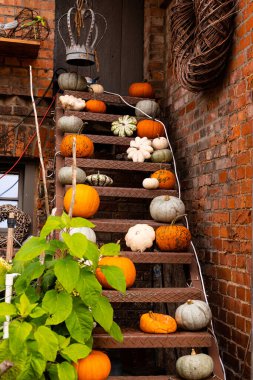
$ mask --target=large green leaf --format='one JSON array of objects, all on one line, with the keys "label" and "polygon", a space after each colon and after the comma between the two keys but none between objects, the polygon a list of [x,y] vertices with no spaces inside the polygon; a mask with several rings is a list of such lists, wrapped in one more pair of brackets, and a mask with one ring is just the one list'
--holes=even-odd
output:
[{"label": "large green leaf", "polygon": [[79,277],[80,269],[79,264],[71,258],[71,259],[64,258],[66,259],[57,260],[57,261],[54,267],[54,271],[57,278],[64,288],[70,293],[71,293],[75,286],[77,282]]},{"label": "large green leaf", "polygon": [[100,248],[100,254],[103,256],[118,256],[120,252],[120,245],[115,243],[109,243],[102,245]]},{"label": "large green leaf", "polygon": [[67,362],[63,362],[59,364],[57,364],[58,374],[58,376],[59,380],[77,380],[77,373],[75,369],[72,365]]},{"label": "large green leaf", "polygon": [[89,310],[78,297],[73,300],[73,305],[72,312],[66,320],[66,326],[72,338],[76,340],[77,342],[82,343],[86,342],[90,337],[92,332],[93,326],[93,318]]},{"label": "large green leaf", "polygon": [[37,303],[30,303],[29,299],[28,298],[25,294],[22,294],[19,300],[19,303],[16,303],[16,306],[18,310],[21,317],[24,318],[28,316],[37,305]]},{"label": "large green leaf", "polygon": [[7,303],[3,302],[1,303],[0,304],[0,316],[4,316],[9,315],[9,316],[17,314],[17,312],[16,307],[12,304]]},{"label": "large green leaf", "polygon": [[46,241],[46,239],[42,239],[39,237],[31,237],[31,238],[27,240],[16,254],[14,260],[25,261],[33,260],[34,258],[38,256],[49,248],[49,242]]},{"label": "large green leaf", "polygon": [[49,328],[45,326],[40,326],[34,334],[34,337],[38,344],[38,350],[41,354],[45,360],[53,362],[55,361],[57,353],[59,347],[58,344],[58,340],[54,332]]},{"label": "large green leaf", "polygon": [[96,244],[88,240],[88,243],[85,251],[83,255],[83,257],[89,260],[94,264],[92,265],[96,268],[97,267],[100,256],[100,252]]},{"label": "large green leaf", "polygon": [[21,350],[22,352],[24,344],[30,334],[32,330],[32,325],[29,323],[25,322],[21,322],[17,320],[15,320],[10,323],[9,328],[9,348],[13,355],[17,355]]},{"label": "large green leaf", "polygon": [[86,219],[79,217],[74,217],[76,218],[72,218],[69,224],[69,227],[77,227],[75,228],[84,227],[93,228],[96,226],[93,223]]},{"label": "large green leaf", "polygon": [[24,364],[24,369],[23,367],[21,374],[15,379],[18,380],[33,380],[39,378],[41,378],[46,367],[46,361],[38,350],[32,350],[29,346],[28,349],[29,354],[28,352],[27,358]]},{"label": "large green leaf", "polygon": [[124,274],[122,269],[118,267],[114,266],[110,266],[104,265],[106,266],[100,266],[100,268],[102,272],[105,276],[108,283],[115,289],[123,293],[127,292],[126,291],[126,282]]},{"label": "large green leaf", "polygon": [[110,329],[109,333],[115,340],[119,342],[123,342],[123,335],[119,326],[116,322],[113,321],[112,325]]},{"label": "large green leaf", "polygon": [[61,355],[66,359],[70,361],[72,361],[76,363],[78,360],[79,359],[87,357],[91,351],[91,349],[85,345],[84,344],[76,343],[75,343],[70,345],[61,351]]},{"label": "large green leaf", "polygon": [[88,239],[83,234],[79,233],[78,233],[71,235],[65,232],[63,234],[62,232],[62,237],[68,248],[71,255],[75,257],[82,258],[83,258],[84,253],[86,250],[88,243]]},{"label": "large green leaf", "polygon": [[42,307],[45,311],[49,313],[50,316],[47,319],[46,324],[49,325],[56,325],[64,321],[70,314],[72,310],[72,298],[69,294],[65,292],[62,292],[58,293],[55,289],[48,291],[45,295],[42,301]]},{"label": "large green leaf", "polygon": [[26,266],[22,274],[16,279],[15,284],[14,286],[17,293],[19,294],[25,291],[26,291],[32,280],[39,278],[43,273],[45,269],[45,266],[43,265],[38,261],[32,263],[30,263]]},{"label": "large green leaf", "polygon": [[113,310],[111,305],[107,298],[103,296],[100,296],[97,300],[96,306],[92,308],[92,314],[96,322],[97,322],[103,327],[105,331],[109,332],[111,328],[113,321]]},{"label": "large green leaf", "polygon": [[57,216],[49,216],[41,231],[40,236],[42,238],[44,238],[48,236],[52,231],[62,229],[63,227],[63,223],[61,217]]},{"label": "large green leaf", "polygon": [[80,271],[79,279],[76,285],[76,288],[79,293],[82,300],[88,307],[91,307],[96,304],[98,298],[102,292],[102,288],[100,284],[97,280],[94,274],[88,270],[84,268]]}]

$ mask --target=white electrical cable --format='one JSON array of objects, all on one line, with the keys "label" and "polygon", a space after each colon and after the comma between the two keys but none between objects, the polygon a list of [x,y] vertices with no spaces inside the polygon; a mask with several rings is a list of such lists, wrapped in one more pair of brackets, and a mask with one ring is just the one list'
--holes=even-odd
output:
[{"label": "white electrical cable", "polygon": [[[6,274],[5,279],[5,302],[9,304],[11,303],[12,295],[12,290],[14,279],[15,278],[21,274],[18,273],[9,273],[11,274]],[[9,330],[10,316],[8,315],[6,315],[6,320],[3,324],[3,339],[8,339],[9,337]]]},{"label": "white electrical cable", "polygon": [[[171,150],[174,168],[178,189],[178,198],[181,199],[181,187],[177,171],[177,167],[176,162],[171,144],[168,135],[166,128],[163,122],[158,119],[152,117],[137,107],[134,106],[130,104],[120,95],[116,93],[105,91],[104,90],[105,93],[118,96],[125,104],[134,109],[137,109],[144,115],[148,118],[157,121],[161,124],[162,124],[165,132],[166,138],[168,142],[170,150]],[[201,282],[206,303],[209,305],[205,288],[203,277],[199,260],[196,249],[193,242],[191,240],[191,245],[193,249],[197,264]],[[211,331],[213,336],[219,352],[219,348],[217,339],[215,334],[212,319],[211,321]],[[219,354],[219,359],[222,369],[224,376],[224,380],[226,380],[226,375],[224,365],[220,356]],[[186,215],[185,217],[186,225],[189,230],[189,225],[188,220]]]}]

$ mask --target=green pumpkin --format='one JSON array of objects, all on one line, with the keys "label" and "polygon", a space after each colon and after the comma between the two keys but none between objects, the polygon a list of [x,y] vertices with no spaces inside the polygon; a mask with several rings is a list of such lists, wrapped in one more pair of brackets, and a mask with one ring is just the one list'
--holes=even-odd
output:
[{"label": "green pumpkin", "polygon": [[61,90],[68,90],[79,91],[83,91],[87,89],[87,83],[86,78],[76,73],[63,73],[59,75],[58,80],[58,84]]},{"label": "green pumpkin", "polygon": [[161,149],[154,151],[151,155],[151,161],[156,163],[163,162],[170,162],[172,159],[172,152],[168,149]]}]

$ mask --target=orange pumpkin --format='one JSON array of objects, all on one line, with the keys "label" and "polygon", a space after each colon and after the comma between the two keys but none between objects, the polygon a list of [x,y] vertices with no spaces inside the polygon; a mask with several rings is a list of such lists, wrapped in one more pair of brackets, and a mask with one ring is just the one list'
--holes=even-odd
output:
[{"label": "orange pumpkin", "polygon": [[156,178],[159,182],[159,188],[164,189],[174,189],[174,187],[176,183],[176,178],[173,172],[172,172],[168,170],[163,170],[161,169],[151,174],[150,178]]},{"label": "orange pumpkin", "polygon": [[140,328],[143,332],[150,333],[159,333],[163,334],[172,333],[176,331],[177,329],[177,324],[175,319],[168,315],[156,313],[154,313],[150,311],[149,313],[144,313],[146,314],[141,315],[140,322]]},{"label": "orange pumpkin", "polygon": [[[126,282],[126,287],[128,288],[132,286],[134,284],[136,276],[136,271],[135,266],[132,261],[128,258],[124,257],[115,256],[113,257],[102,257],[99,262],[99,265],[102,265],[115,266],[123,270]],[[111,287],[108,283],[105,277],[100,268],[97,268],[96,273],[97,280],[99,281],[103,288],[107,289],[111,289]]]},{"label": "orange pumpkin", "polygon": [[[73,211],[73,216],[87,218],[91,217],[97,212],[100,203],[100,199],[97,191],[91,186],[83,184],[76,184],[76,191],[74,204]],[[70,205],[72,197],[72,187],[67,190],[67,191],[64,197],[64,207],[67,212],[69,212]]]},{"label": "orange pumpkin", "polygon": [[178,225],[174,225],[172,221],[171,225],[164,225],[157,228],[155,233],[156,235],[156,243],[158,247],[161,251],[183,251],[187,249],[190,243],[191,239],[191,234],[189,230],[184,226]]},{"label": "orange pumpkin", "polygon": [[111,363],[109,357],[104,353],[100,351],[92,350],[90,354],[84,359],[79,359],[77,363],[73,363],[78,375],[78,380],[106,380],[108,377],[111,370]]},{"label": "orange pumpkin", "polygon": [[61,155],[65,157],[72,157],[72,154],[73,138],[76,137],[76,156],[79,157],[91,157],[94,151],[94,145],[91,139],[84,135],[74,134],[68,134],[63,137],[60,148]]},{"label": "orange pumpkin", "polygon": [[86,102],[86,106],[85,107],[86,111],[96,113],[105,113],[106,111],[106,105],[103,101],[95,99],[91,99]]},{"label": "orange pumpkin", "polygon": [[134,97],[151,98],[155,95],[154,94],[153,88],[151,84],[147,82],[136,82],[131,84],[128,90],[129,95]]},{"label": "orange pumpkin", "polygon": [[159,137],[165,136],[165,132],[163,126],[160,122],[153,120],[149,119],[145,119],[140,121],[137,123],[137,135],[140,137],[148,137],[149,139],[153,139]]}]

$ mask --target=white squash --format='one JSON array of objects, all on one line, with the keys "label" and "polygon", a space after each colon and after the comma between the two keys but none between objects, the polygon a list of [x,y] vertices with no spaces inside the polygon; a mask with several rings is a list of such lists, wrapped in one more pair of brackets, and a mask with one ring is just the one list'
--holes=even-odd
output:
[{"label": "white squash", "polygon": [[83,121],[80,118],[73,115],[70,116],[62,116],[58,121],[58,126],[62,133],[79,133],[83,125]]},{"label": "white squash", "polygon": [[191,355],[186,355],[182,356],[177,360],[176,365],[176,369],[178,373],[183,379],[194,380],[200,380],[205,379],[213,374],[214,364],[212,358],[208,355],[202,353],[197,355],[193,348]]},{"label": "white squash", "polygon": [[167,138],[163,137],[158,137],[152,140],[152,146],[154,149],[155,150],[165,149],[168,148],[169,144]]},{"label": "white squash", "polygon": [[95,83],[91,84],[89,86],[89,91],[90,91],[96,94],[102,94],[104,92],[104,88],[101,84]]},{"label": "white squash", "polygon": [[156,101],[147,99],[145,100],[140,100],[136,105],[135,114],[136,116],[145,117],[145,113],[146,114],[152,117],[156,117],[158,116],[160,112],[160,108],[158,103]]},{"label": "white squash", "polygon": [[162,195],[164,196],[158,196],[154,198],[151,202],[150,207],[150,212],[151,216],[155,221],[169,223],[171,222],[176,218],[185,214],[185,206],[183,202],[177,197],[166,195]]},{"label": "white squash", "polygon": [[133,251],[140,251],[142,252],[149,248],[153,245],[153,241],[155,240],[155,233],[154,228],[146,224],[137,224],[134,226],[129,228],[129,229],[125,237],[126,245]]},{"label": "white squash", "polygon": [[61,95],[63,96],[59,96],[59,99],[61,104],[64,109],[69,109],[79,111],[84,109],[85,107],[86,102],[82,99],[80,98],[76,98],[75,96],[71,95]]},{"label": "white squash", "polygon": [[[58,172],[58,178],[59,182],[63,185],[71,185],[72,183],[72,167],[70,166],[71,167],[63,166],[65,167],[61,167]],[[86,174],[82,169],[78,168],[76,168],[76,183],[81,184],[79,183],[84,183],[86,179]]]},{"label": "white squash", "polygon": [[157,178],[145,178],[142,183],[142,186],[146,189],[157,189],[159,186],[159,182]]},{"label": "white squash", "polygon": [[[93,229],[92,229],[88,227],[71,227],[69,230],[69,234],[72,235],[76,233],[80,233],[87,237],[87,239],[94,243],[96,243],[96,235]],[[61,233],[60,234],[60,240],[62,240]]]},{"label": "white squash", "polygon": [[98,173],[87,176],[86,181],[87,182],[91,185],[96,186],[109,186],[113,184],[113,182],[112,178],[104,174],[100,174],[98,171]]},{"label": "white squash", "polygon": [[127,136],[131,136],[133,134],[136,129],[137,119],[134,117],[127,115],[123,115],[125,116],[119,117],[117,121],[112,122],[111,126],[111,130],[115,136],[116,135],[117,135],[121,137]]},{"label": "white squash", "polygon": [[127,150],[128,158],[133,160],[133,162],[144,162],[145,160],[150,158],[153,151],[153,149],[151,145],[151,140],[150,140],[146,137],[141,138],[136,136],[135,140],[130,141],[130,146]]},{"label": "white squash", "polygon": [[186,330],[195,331],[199,330],[203,328],[207,327],[211,320],[212,316],[211,310],[208,304],[201,300],[188,300],[187,302],[181,305],[176,309],[175,316],[178,326]]}]

